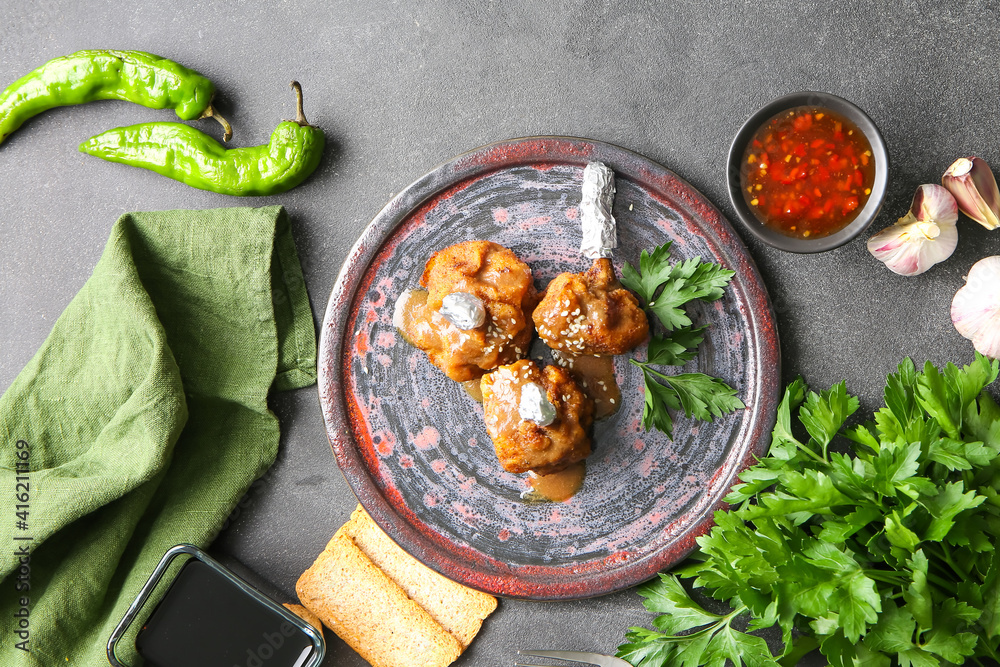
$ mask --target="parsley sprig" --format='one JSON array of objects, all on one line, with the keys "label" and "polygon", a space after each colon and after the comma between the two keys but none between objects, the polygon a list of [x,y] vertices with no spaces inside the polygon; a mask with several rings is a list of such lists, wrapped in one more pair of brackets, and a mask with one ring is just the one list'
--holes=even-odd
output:
[{"label": "parsley sprig", "polygon": [[668,332],[681,327],[691,326],[692,322],[681,306],[695,299],[712,301],[722,297],[724,288],[736,273],[711,262],[702,262],[700,256],[673,264],[669,264],[671,241],[655,248],[651,254],[644,250],[640,253],[639,270],[626,263],[622,270],[621,283],[638,294],[644,306],[656,315]]},{"label": "parsley sprig", "polygon": [[[1000,408],[985,388],[999,376],[1000,364],[977,354],[974,362],[961,369],[949,363],[942,372],[928,362],[920,373],[908,358],[886,379],[885,404],[868,424],[844,426],[859,404],[842,383],[820,393],[810,392],[800,379],[788,386],[779,408],[769,454],[743,473],[726,500],[735,507],[715,513],[715,528],[698,540],[699,550],[684,566],[639,589],[656,629],[631,628],[617,654],[638,667],[721,665],[728,659],[737,667],[790,666],[816,647],[834,666],[925,667],[985,659],[997,661],[1000,646]],[[711,597],[728,602],[732,611],[720,615],[709,611],[692,599],[681,578]],[[749,632],[775,626],[780,627],[784,648],[774,656],[763,639]],[[748,621],[745,632],[732,626]]]},{"label": "parsley sprig", "polygon": [[720,298],[735,273],[714,263],[704,262],[698,257],[673,264],[669,263],[671,243],[667,242],[651,252],[641,251],[638,270],[626,263],[622,271],[621,283],[638,295],[644,308],[658,319],[667,333],[651,335],[646,361],[629,360],[644,371],[645,399],[642,424],[645,429],[655,428],[672,437],[673,421],[670,411],[682,410],[686,416],[706,421],[745,407],[734,389],[721,380],[701,373],[667,375],[653,367],[660,366],[681,366],[695,357],[706,327],[695,327],[683,306],[694,299],[710,301]]}]

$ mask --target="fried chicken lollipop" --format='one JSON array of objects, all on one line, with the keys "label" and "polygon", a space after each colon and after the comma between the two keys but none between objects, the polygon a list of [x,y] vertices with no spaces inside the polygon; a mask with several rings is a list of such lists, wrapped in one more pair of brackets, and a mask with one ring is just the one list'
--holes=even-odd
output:
[{"label": "fried chicken lollipop", "polygon": [[481,379],[486,428],[494,444],[499,461],[506,471],[514,473],[535,472],[541,476],[559,472],[587,457],[592,449],[588,433],[593,421],[593,403],[564,369],[550,364],[541,371],[532,360],[521,360],[512,364],[502,366]]},{"label": "fried chicken lollipop", "polygon": [[490,241],[467,241],[438,250],[427,263],[419,284],[426,288],[426,302],[421,304],[416,294],[404,294],[397,303],[394,321],[408,341],[428,354],[430,361],[454,380],[461,382],[478,379],[486,372],[527,355],[533,331],[530,315],[538,300],[530,268],[508,249]]},{"label": "fried chicken lollipop", "polygon": [[531,315],[540,337],[549,347],[571,355],[616,355],[625,353],[644,341],[649,331],[647,318],[634,295],[620,285],[610,260],[604,257],[595,259],[590,269],[582,273],[562,273],[550,282],[539,305]]}]

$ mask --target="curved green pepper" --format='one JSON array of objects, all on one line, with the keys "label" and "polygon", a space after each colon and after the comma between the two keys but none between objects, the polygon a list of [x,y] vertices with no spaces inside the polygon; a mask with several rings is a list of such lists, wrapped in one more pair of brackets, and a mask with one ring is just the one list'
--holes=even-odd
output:
[{"label": "curved green pepper", "polygon": [[245,148],[227,149],[212,138],[187,125],[170,122],[153,122],[112,129],[91,138],[80,145],[80,151],[111,161],[148,169],[196,188],[236,196],[267,195],[285,191],[299,184],[311,174],[319,164],[325,142],[323,131],[309,124],[303,115],[301,86],[294,80],[291,84],[297,99],[297,119],[281,122],[272,133],[269,144]]},{"label": "curved green pepper", "polygon": [[52,60],[17,80],[0,93],[0,143],[33,115],[56,107],[74,105],[97,100],[114,99],[134,102],[153,109],[172,108],[183,121],[211,117],[216,118],[225,128],[224,140],[228,140],[232,133],[229,123],[216,112],[212,105],[215,89],[214,84],[204,76],[170,60],[141,51],[86,50]]}]

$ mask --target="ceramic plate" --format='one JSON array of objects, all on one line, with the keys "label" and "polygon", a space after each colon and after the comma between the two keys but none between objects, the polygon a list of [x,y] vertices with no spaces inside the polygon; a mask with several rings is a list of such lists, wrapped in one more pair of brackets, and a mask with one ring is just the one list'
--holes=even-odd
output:
[{"label": "ceramic plate", "polygon": [[[572,138],[540,137],[501,142],[461,155],[408,186],[375,217],[351,252],[337,280],[326,313],[320,339],[319,392],[328,435],[339,466],[365,509],[398,544],[428,566],[461,583],[501,596],[532,599],[574,599],[604,594],[638,584],[683,558],[707,530],[736,476],[767,448],[780,385],[778,338],[768,296],[751,258],[733,229],[706,198],[669,170],[633,153],[605,143]],[[484,426],[482,407],[402,339],[392,325],[393,302],[404,290],[416,286],[428,257],[437,250],[465,240],[487,239],[509,247],[530,266],[539,290],[559,272],[584,270],[590,264],[580,256],[579,202],[583,167],[596,159],[615,170],[617,189],[613,212],[618,222],[619,244],[613,260],[619,272],[624,261],[637,265],[640,251],[672,240],[674,260],[700,256],[735,270],[736,275],[722,300],[687,307],[695,323],[711,325],[696,358],[678,372],[695,370],[719,376],[736,389],[748,408],[706,424],[676,415],[674,438],[642,430],[643,388],[641,371],[621,356],[615,362],[624,405],[615,416],[596,424],[583,488],[567,503],[525,501],[526,477],[502,470]],[[645,345],[632,353],[645,359]]]}]

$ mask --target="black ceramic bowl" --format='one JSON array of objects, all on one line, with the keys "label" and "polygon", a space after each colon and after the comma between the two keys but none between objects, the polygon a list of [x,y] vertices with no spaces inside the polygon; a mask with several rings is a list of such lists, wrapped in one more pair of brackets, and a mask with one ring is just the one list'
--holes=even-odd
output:
[{"label": "black ceramic bowl", "polygon": [[[730,149],[727,164],[727,178],[731,201],[744,228],[764,242],[781,250],[800,253],[813,253],[826,251],[843,245],[862,233],[877,216],[884,200],[888,178],[889,160],[885,143],[876,125],[862,110],[847,100],[828,93],[806,91],[786,95],[769,103],[750,116],[736,135]],[[854,123],[864,134],[870,143],[875,163],[875,175],[871,193],[865,205],[855,219],[844,228],[830,235],[811,239],[793,238],[764,225],[750,208],[743,196],[740,170],[746,146],[758,128],[775,115],[787,109],[800,106],[815,106],[827,108],[839,113]]]}]

